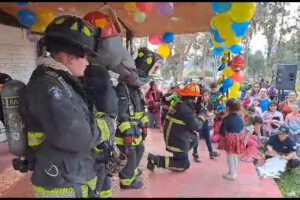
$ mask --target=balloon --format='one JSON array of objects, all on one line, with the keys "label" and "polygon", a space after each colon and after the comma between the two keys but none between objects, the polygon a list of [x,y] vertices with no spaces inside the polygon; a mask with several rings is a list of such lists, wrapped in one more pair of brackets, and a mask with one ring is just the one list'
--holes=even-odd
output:
[{"label": "balloon", "polygon": [[226,66],[223,62],[218,68],[218,71],[222,71]]},{"label": "balloon", "polygon": [[244,2],[242,3],[232,3],[232,8],[229,13],[231,19],[237,23],[243,23],[251,20],[253,17],[255,13],[256,9],[256,5],[254,2],[248,3],[244,3]]},{"label": "balloon", "polygon": [[216,26],[217,30],[219,30],[220,33],[220,29],[223,29],[228,27],[229,29],[231,26],[232,21],[229,14],[228,13],[224,14],[219,14],[214,16],[213,18],[214,22],[213,21],[215,28]]},{"label": "balloon", "polygon": [[135,2],[129,2],[125,3],[124,7],[130,14],[134,14],[137,8],[137,7]]},{"label": "balloon", "polygon": [[223,94],[228,93],[228,88],[226,88],[223,86],[221,86],[219,90],[219,92]]},{"label": "balloon", "polygon": [[158,45],[162,43],[162,40],[160,36],[154,35],[152,36],[150,36],[148,40],[149,40],[150,43],[154,45]]},{"label": "balloon", "polygon": [[159,14],[165,16],[172,15],[174,10],[174,6],[172,2],[159,2],[161,3],[157,3],[157,7],[158,11]]},{"label": "balloon", "polygon": [[26,33],[28,40],[35,43],[39,41],[40,38],[41,37],[37,35],[32,33],[30,29],[28,29]]},{"label": "balloon", "polygon": [[235,73],[231,67],[228,67],[224,69],[223,74],[226,78],[229,78],[230,77]]},{"label": "balloon", "polygon": [[231,28],[231,24],[225,27],[220,28],[219,31],[220,34],[223,39],[228,40],[230,38],[234,38],[235,36],[235,35],[232,29]]},{"label": "balloon", "polygon": [[173,42],[175,38],[175,37],[174,33],[170,32],[167,32],[163,35],[162,40],[163,42],[168,44]]},{"label": "balloon", "polygon": [[222,47],[220,48],[214,48],[213,51],[213,55],[217,56],[221,56],[224,50]]},{"label": "balloon", "polygon": [[215,41],[219,43],[223,43],[224,41],[224,39],[222,39],[218,31],[216,31],[214,35],[214,37]]},{"label": "balloon", "polygon": [[164,58],[165,58],[165,59],[169,57],[171,52],[169,46],[165,44],[163,44],[159,47],[158,52],[158,54]]},{"label": "balloon", "polygon": [[236,82],[240,83],[244,81],[244,75],[240,72],[238,72],[234,74],[231,78]]},{"label": "balloon", "polygon": [[29,6],[29,2],[17,2],[17,5],[21,7],[24,7]]},{"label": "balloon", "polygon": [[[232,90],[234,90],[237,91],[235,90],[239,91],[240,89],[240,84],[238,82],[234,82],[234,84],[231,89]],[[234,80],[233,77],[232,79]]]},{"label": "balloon", "polygon": [[232,3],[231,2],[227,3],[225,3],[213,2],[212,4],[212,8],[213,10],[216,14],[225,13],[229,11],[229,9],[230,11],[232,7]]},{"label": "balloon", "polygon": [[234,84],[233,80],[230,78],[228,78],[224,80],[223,85],[224,88],[231,88]]},{"label": "balloon", "polygon": [[250,26],[250,22],[248,21],[249,22],[241,23],[237,23],[233,22],[231,27],[233,31],[234,32],[236,37],[240,37],[244,36],[247,32],[247,31]]},{"label": "balloon", "polygon": [[38,21],[37,17],[36,16],[33,12],[26,10],[21,10],[17,13],[18,19],[22,25],[27,26],[25,27],[30,27]]},{"label": "balloon", "polygon": [[40,33],[44,33],[45,29],[46,31],[46,26],[43,25],[39,23],[34,24],[31,28],[31,31],[34,32]]},{"label": "balloon", "polygon": [[225,46],[227,47],[231,47],[231,46],[239,44],[241,42],[242,38],[238,38],[232,37],[234,38],[229,38],[225,40]]},{"label": "balloon", "polygon": [[37,14],[38,22],[38,23],[47,27],[50,22],[56,17],[55,13],[54,13],[50,10],[45,10],[43,11],[42,11]]},{"label": "balloon", "polygon": [[212,46],[214,46],[212,39],[210,37],[209,42],[210,46],[214,47]]},{"label": "balloon", "polygon": [[218,43],[212,38],[211,38],[213,45],[215,48],[219,48],[223,47],[223,45],[219,43]]},{"label": "balloon", "polygon": [[230,91],[228,95],[228,98],[238,98],[236,99],[240,98],[241,93],[239,92],[241,91]]},{"label": "balloon", "polygon": [[239,45],[235,45],[230,47],[230,51],[235,54],[240,54],[243,49],[243,47]]},{"label": "balloon", "polygon": [[222,77],[220,77],[217,81],[218,86],[219,85],[223,83],[224,82],[224,78]]},{"label": "balloon", "polygon": [[154,10],[155,4],[156,3],[150,2],[144,3],[144,2],[142,3],[136,3],[136,4],[138,8],[141,12],[149,14],[150,13]]},{"label": "balloon", "polygon": [[135,22],[140,23],[142,23],[146,20],[147,16],[146,14],[137,10],[136,11],[134,15],[134,18]]}]

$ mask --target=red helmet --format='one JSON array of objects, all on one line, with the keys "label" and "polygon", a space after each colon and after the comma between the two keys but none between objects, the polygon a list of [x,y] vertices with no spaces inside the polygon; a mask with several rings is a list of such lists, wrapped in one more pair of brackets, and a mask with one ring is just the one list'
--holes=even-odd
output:
[{"label": "red helmet", "polygon": [[235,56],[230,63],[230,65],[234,71],[238,72],[244,69],[245,67],[245,61],[242,55],[237,55],[239,56]]},{"label": "red helmet", "polygon": [[98,27],[101,28],[101,38],[111,37],[114,36],[118,36],[122,34],[121,28],[118,21],[117,20],[116,16],[110,16],[99,11],[92,11],[84,16],[83,19],[91,23],[94,27]]}]

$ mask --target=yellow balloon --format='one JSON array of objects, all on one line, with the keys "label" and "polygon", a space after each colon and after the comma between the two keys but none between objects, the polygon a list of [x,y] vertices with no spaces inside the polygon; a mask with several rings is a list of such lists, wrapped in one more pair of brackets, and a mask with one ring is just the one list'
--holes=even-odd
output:
[{"label": "yellow balloon", "polygon": [[230,25],[225,27],[225,26],[220,28],[219,30],[218,28],[218,30],[220,34],[221,38],[225,39],[225,41],[229,39],[230,38],[234,38],[235,36],[235,35],[232,29],[231,30],[231,26],[232,22]]},{"label": "yellow balloon", "polygon": [[213,20],[214,20],[213,23],[213,24],[218,30],[223,28],[223,29],[228,27],[229,28],[231,27],[232,21],[229,14],[227,13],[223,14],[219,14],[215,16]]},{"label": "yellow balloon", "polygon": [[229,38],[225,40],[225,45],[227,48],[232,46],[235,45],[239,44],[241,42],[242,38],[240,37],[241,38],[232,37],[234,38]]},{"label": "yellow balloon", "polygon": [[229,91],[228,98],[240,98],[240,94],[241,96],[240,91],[232,91],[232,89]]},{"label": "yellow balloon", "polygon": [[159,47],[158,52],[158,54],[164,58],[165,58],[165,59],[169,57],[171,52],[169,46],[165,44],[163,44]]},{"label": "yellow balloon", "polygon": [[40,23],[47,26],[56,16],[55,13],[50,10],[45,10],[41,11],[37,14],[38,22],[39,23]]},{"label": "yellow balloon", "polygon": [[134,2],[129,2],[125,3],[124,7],[130,14],[134,14],[137,9],[136,3]]},{"label": "yellow balloon", "polygon": [[44,33],[46,29],[46,26],[40,23],[38,23],[34,24],[31,28],[32,33],[33,32],[40,33]]},{"label": "yellow balloon", "polygon": [[224,78],[229,78],[235,73],[234,70],[230,67],[225,68],[223,71],[223,75],[226,77]]},{"label": "yellow balloon", "polygon": [[211,38],[214,46],[214,47],[219,48],[223,46],[222,44],[215,41],[214,38],[214,37]]},{"label": "yellow balloon", "polygon": [[231,90],[238,91],[240,90],[240,83],[236,82],[234,82],[234,86],[233,84],[232,88],[230,88]]},{"label": "yellow balloon", "polygon": [[252,3],[232,3],[232,8],[229,13],[231,19],[237,23],[243,23],[251,20],[253,17],[256,11],[256,5],[253,1]]}]

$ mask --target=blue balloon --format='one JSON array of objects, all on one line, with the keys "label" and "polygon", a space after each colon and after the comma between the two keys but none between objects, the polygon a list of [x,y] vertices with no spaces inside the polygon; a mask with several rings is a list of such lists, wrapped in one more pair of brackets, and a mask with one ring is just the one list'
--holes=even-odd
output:
[{"label": "blue balloon", "polygon": [[30,27],[35,24],[38,20],[36,16],[33,12],[26,10],[20,10],[17,15],[20,23],[25,26],[28,27]]},{"label": "blue balloon", "polygon": [[226,3],[214,2],[212,4],[212,8],[213,10],[216,14],[225,13],[229,11],[229,9],[230,11],[232,7],[232,3],[230,2]]},{"label": "blue balloon", "polygon": [[17,2],[17,5],[23,7],[30,5],[29,4],[29,2]]},{"label": "blue balloon", "polygon": [[212,46],[213,48],[214,45],[211,38],[210,37],[209,42],[210,46]]},{"label": "blue balloon", "polygon": [[218,31],[217,30],[214,36],[215,41],[219,43],[223,43],[225,40],[222,39]]},{"label": "blue balloon", "polygon": [[211,28],[210,31],[211,34],[214,35],[216,34],[217,30],[213,28]]},{"label": "blue balloon", "polygon": [[243,49],[243,47],[239,45],[234,45],[230,47],[230,51],[235,54],[240,54]]},{"label": "blue balloon", "polygon": [[175,38],[175,37],[174,33],[170,32],[168,32],[164,34],[162,38],[163,42],[168,44],[173,42]]},{"label": "blue balloon", "polygon": [[224,63],[222,64],[218,67],[218,71],[220,71],[224,70],[224,69],[226,66]]},{"label": "blue balloon", "polygon": [[241,23],[237,23],[233,22],[231,27],[233,31],[234,32],[236,37],[241,37],[245,35],[246,35],[247,31],[250,26],[250,22]]},{"label": "blue balloon", "polygon": [[234,81],[230,78],[228,78],[224,80],[222,88],[223,87],[227,89],[231,88],[234,84]]},{"label": "blue balloon", "polygon": [[217,110],[218,114],[220,112],[225,112],[226,110],[226,105],[223,103],[218,106],[217,105]]},{"label": "blue balloon", "polygon": [[224,94],[228,93],[228,88],[226,88],[223,86],[221,86],[219,90],[220,93]]},{"label": "blue balloon", "polygon": [[213,51],[213,55],[218,56],[222,56],[223,54],[224,48],[214,48]]}]

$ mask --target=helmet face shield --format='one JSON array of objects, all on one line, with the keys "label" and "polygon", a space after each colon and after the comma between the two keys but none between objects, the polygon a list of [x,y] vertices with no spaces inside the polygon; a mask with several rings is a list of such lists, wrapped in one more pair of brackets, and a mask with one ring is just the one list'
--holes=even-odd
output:
[{"label": "helmet face shield", "polygon": [[157,74],[161,68],[162,64],[163,66],[163,61],[161,60],[157,60],[149,71],[148,74],[148,76],[153,76]]}]

